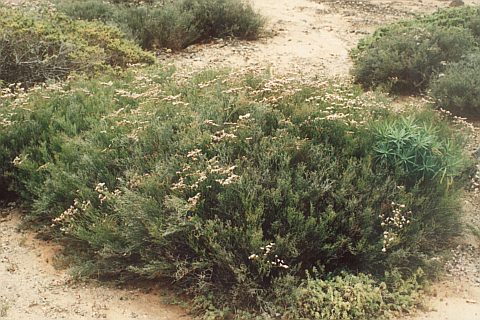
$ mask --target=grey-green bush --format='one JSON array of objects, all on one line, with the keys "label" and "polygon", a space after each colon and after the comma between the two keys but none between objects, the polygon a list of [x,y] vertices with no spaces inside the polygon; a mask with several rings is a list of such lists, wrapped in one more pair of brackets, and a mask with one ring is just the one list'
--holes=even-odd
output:
[{"label": "grey-green bush", "polygon": [[452,27],[448,28],[442,27],[415,28],[409,27],[401,27],[391,31],[388,35],[380,38],[370,47],[361,52],[356,58],[354,67],[352,71],[356,81],[368,88],[377,87],[382,87],[391,92],[403,93],[408,92],[419,92],[427,88],[432,75],[443,70],[446,62],[458,61],[475,48],[474,38],[468,30],[462,28]]},{"label": "grey-green bush", "polygon": [[465,8],[442,10],[430,15],[396,23],[378,29],[374,34],[363,39],[352,53],[354,61],[354,67],[352,71],[356,81],[367,88],[381,87],[392,93],[418,93],[426,90],[433,76],[443,71],[448,63],[457,62],[463,59],[469,54],[478,49],[480,17],[478,8],[465,7]]},{"label": "grey-green bush", "polygon": [[95,1],[86,1],[60,2],[58,9],[75,18],[91,20],[96,19],[109,23],[113,23],[117,25],[139,43],[142,47],[147,49],[162,48],[181,49],[191,44],[215,38],[234,37],[245,39],[254,39],[258,37],[264,25],[264,18],[254,11],[250,5],[244,1],[226,0],[181,0],[177,1],[165,1],[158,3],[135,3],[129,5],[102,3]]},{"label": "grey-green bush", "polygon": [[68,2],[60,1],[57,5],[57,9],[62,12],[74,19],[80,19],[90,21],[95,20],[99,20],[104,22],[111,21],[115,15],[116,7],[111,3],[103,1],[93,0],[89,0],[83,1],[75,0],[73,1],[66,1]]},{"label": "grey-green bush", "polygon": [[454,114],[459,115],[476,117],[480,116],[480,54],[477,53],[459,62],[451,64],[447,67],[443,73],[437,75],[437,78],[430,84],[431,94],[435,101],[436,106],[450,111]]}]

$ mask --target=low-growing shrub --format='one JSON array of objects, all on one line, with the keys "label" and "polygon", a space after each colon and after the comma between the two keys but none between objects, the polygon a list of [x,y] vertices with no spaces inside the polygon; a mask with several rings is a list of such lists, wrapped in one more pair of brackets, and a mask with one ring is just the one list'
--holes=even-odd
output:
[{"label": "low-growing shrub", "polygon": [[443,10],[431,15],[397,23],[379,29],[372,35],[361,41],[356,49],[351,52],[354,62],[353,74],[357,82],[368,88],[383,87],[389,92],[400,93],[416,93],[424,91],[434,75],[442,72],[448,63],[461,61],[466,55],[478,49],[480,17],[478,8],[464,7],[466,8]]},{"label": "low-growing shrub", "polygon": [[150,49],[167,47],[173,49],[181,49],[196,42],[207,40],[212,38],[235,37],[243,39],[254,39],[258,37],[264,24],[264,19],[252,9],[250,5],[243,1],[227,0],[181,0],[179,1],[164,1],[160,3],[126,5],[116,5],[94,1],[84,1],[62,2],[58,5],[59,10],[75,18],[91,20],[98,20],[116,24],[140,44],[143,48]]},{"label": "low-growing shrub", "polygon": [[344,273],[324,279],[307,274],[307,279],[303,281],[295,293],[296,304],[292,309],[296,319],[318,319],[345,320],[356,319],[360,320],[375,319],[389,319],[393,312],[407,310],[419,302],[419,294],[421,279],[424,275],[420,268],[406,279],[402,279],[401,274],[395,270],[387,274],[386,279],[387,283],[378,281],[367,275],[361,274],[355,275]]},{"label": "low-growing shrub", "polygon": [[[448,179],[429,179],[417,169],[380,153],[377,146],[390,145],[389,138],[372,129],[371,121],[390,123],[389,111],[383,101],[347,85],[320,83],[302,83],[286,79],[272,79],[257,75],[244,77],[233,73],[204,72],[189,78],[172,76],[167,70],[133,70],[121,77],[71,81],[59,87],[49,87],[13,98],[3,97],[0,107],[0,176],[9,177],[12,186],[31,207],[28,217],[50,235],[75,245],[86,259],[84,271],[94,275],[127,275],[153,279],[167,278],[197,297],[200,308],[217,308],[222,315],[237,309],[273,315],[296,301],[295,296],[284,296],[289,288],[302,286],[305,270],[322,270],[305,286],[319,288],[317,293],[305,291],[298,297],[305,306],[302,316],[311,317],[324,306],[335,305],[341,315],[369,316],[384,310],[378,288],[364,276],[348,276],[362,272],[379,281],[398,267],[405,271],[429,267],[429,258],[453,232],[458,206],[459,177],[467,165],[441,164],[449,170]],[[424,133],[419,125],[399,120],[394,129],[408,131],[405,136],[420,135],[420,139],[406,139],[407,146],[428,163],[438,161],[434,148],[445,150],[447,145],[456,142],[455,135],[446,125]],[[350,290],[368,303],[362,310],[359,305],[346,306],[339,295]],[[446,162],[464,158],[460,148],[452,148]],[[312,296],[325,289],[334,291],[334,297],[325,294],[323,303]],[[438,119],[417,115],[422,126],[438,123]],[[415,149],[424,138],[428,143]]]},{"label": "low-growing shrub", "polygon": [[111,21],[115,15],[116,7],[114,4],[108,2],[95,0],[87,0],[85,1],[70,1],[64,2],[60,1],[57,5],[57,9],[61,12],[74,19],[78,19],[90,21],[95,20],[99,20],[105,22]]},{"label": "low-growing shrub", "polygon": [[434,99],[437,106],[450,111],[455,114],[478,117],[480,114],[480,54],[475,54],[459,62],[449,65],[442,74],[439,74],[437,78],[430,84],[431,94]]},{"label": "low-growing shrub", "polygon": [[122,33],[116,28],[99,23],[82,21],[73,21],[66,17],[52,13],[40,13],[24,12],[13,8],[0,7],[0,82],[7,84],[22,83],[22,87],[29,87],[33,84],[51,79],[63,79],[73,71],[82,71],[91,73],[103,70],[110,66],[117,67],[125,67],[129,64],[138,63],[153,63],[153,57],[143,51],[133,43],[125,39]]},{"label": "low-growing shrub", "polygon": [[361,274],[357,276],[349,274],[342,274],[329,280],[313,279],[309,277],[304,288],[300,290],[298,301],[303,318],[308,319],[336,319],[340,320],[359,319],[371,319],[372,317],[379,319],[386,311],[386,304],[383,299],[384,294],[382,291],[386,290],[386,286],[378,286],[376,282],[367,276]]},{"label": "low-growing shrub", "polygon": [[[376,123],[374,126],[375,143],[374,148],[377,160],[381,163],[393,169],[400,170],[399,175],[404,179],[406,184],[410,186],[418,181],[425,180],[431,181],[437,178],[440,182],[444,181],[448,184],[452,182],[461,167],[465,166],[461,153],[461,144],[457,143],[445,143],[444,138],[439,135],[441,129],[437,126],[432,124],[431,120],[425,121],[419,121],[413,117],[407,118],[395,119],[390,122]],[[432,114],[432,118],[438,118],[434,114]]]}]

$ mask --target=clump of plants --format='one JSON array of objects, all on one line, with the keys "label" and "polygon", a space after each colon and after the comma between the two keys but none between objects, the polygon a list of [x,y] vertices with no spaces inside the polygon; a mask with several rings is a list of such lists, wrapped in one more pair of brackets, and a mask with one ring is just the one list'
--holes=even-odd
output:
[{"label": "clump of plants", "polygon": [[104,22],[116,24],[145,49],[168,48],[178,50],[192,44],[214,38],[235,37],[243,39],[254,39],[258,37],[264,25],[264,18],[254,11],[250,5],[243,1],[227,0],[193,0],[140,2],[136,1],[118,1],[110,3],[92,0],[88,1],[76,1],[60,2],[58,6],[59,10],[74,18],[90,20],[100,20]]},{"label": "clump of plants", "polygon": [[30,207],[26,217],[46,234],[74,247],[83,260],[77,271],[84,275],[168,279],[195,298],[196,312],[206,317],[269,318],[279,314],[292,319],[329,317],[333,319],[366,318],[385,315],[413,304],[420,277],[414,270],[421,268],[428,274],[432,269],[431,255],[437,253],[445,241],[457,231],[458,193],[462,185],[462,175],[469,165],[456,134],[446,124],[433,131],[431,125],[444,122],[435,114],[412,113],[408,116],[391,114],[385,100],[348,84],[321,82],[308,83],[258,74],[246,75],[208,71],[187,78],[168,69],[131,70],[122,76],[105,75],[97,79],[78,79],[26,93],[5,94],[0,103],[0,174]]},{"label": "clump of plants", "polygon": [[450,64],[430,85],[431,94],[434,99],[436,105],[444,109],[449,110],[457,114],[475,117],[480,116],[480,55],[476,53],[471,55],[459,62]]},{"label": "clump of plants", "polygon": [[4,7],[0,7],[0,84],[9,85],[21,83],[22,87],[29,87],[35,84],[51,79],[55,80],[64,79],[72,72],[85,72],[91,74],[104,70],[110,67],[125,67],[130,64],[141,63],[153,63],[154,59],[151,55],[143,51],[132,42],[126,39],[119,29],[96,22],[74,21],[62,15],[47,11],[39,13]]},{"label": "clump of plants", "polygon": [[480,9],[476,7],[463,7],[453,9],[441,10],[433,14],[406,21],[402,21],[379,29],[372,35],[361,41],[356,49],[352,53],[355,65],[352,71],[356,81],[367,88],[381,87],[392,93],[415,93],[424,92],[429,86],[430,82],[443,72],[448,64],[461,61],[472,52],[478,50],[478,42],[480,38]]},{"label": "clump of plants", "polygon": [[[324,279],[318,276],[307,274],[307,278],[295,292],[297,305],[295,319],[337,319],[341,320],[360,319],[389,319],[393,310],[407,310],[419,302],[418,293],[421,289],[421,284],[424,274],[418,269],[407,281],[403,280],[401,274],[396,272],[386,274],[386,282],[379,283],[370,276],[361,273],[357,275],[344,273]],[[319,272],[314,269],[314,273]]]}]

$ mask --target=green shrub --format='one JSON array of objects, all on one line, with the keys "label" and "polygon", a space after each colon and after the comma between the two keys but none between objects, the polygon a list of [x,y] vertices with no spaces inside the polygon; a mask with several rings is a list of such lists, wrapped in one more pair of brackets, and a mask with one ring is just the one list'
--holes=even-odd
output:
[{"label": "green shrub", "polygon": [[468,52],[475,48],[473,37],[468,30],[459,28],[445,28],[437,27],[423,28],[401,27],[392,31],[386,36],[380,38],[370,47],[357,56],[353,73],[356,81],[368,88],[382,86],[391,92],[419,92],[427,88],[433,74],[442,70],[447,62],[458,61]]},{"label": "green shrub", "polygon": [[95,0],[88,0],[86,1],[78,1],[58,2],[57,8],[60,12],[64,13],[68,16],[75,19],[80,19],[90,21],[95,20],[99,20],[105,22],[111,21],[114,16],[116,7],[112,4],[107,2]]},{"label": "green shrub", "polygon": [[372,35],[361,41],[356,49],[352,53],[355,65],[352,72],[357,82],[368,88],[382,87],[391,92],[400,93],[410,92],[416,93],[426,90],[433,75],[444,70],[446,64],[459,61],[471,52],[478,49],[480,17],[477,8],[467,8],[443,10],[428,16],[393,24],[379,29]]},{"label": "green shrub", "polygon": [[235,36],[244,39],[253,39],[257,37],[259,31],[263,25],[264,21],[251,7],[244,2],[240,1],[224,0],[184,0],[181,4],[182,8],[193,16],[193,24],[201,35],[201,40],[213,37],[220,37]]},{"label": "green shrub", "polygon": [[182,0],[163,2],[159,4],[115,5],[93,1],[60,2],[59,10],[75,18],[91,20],[96,19],[116,24],[140,44],[143,48],[150,49],[166,47],[173,49],[181,49],[196,42],[222,37],[237,37],[243,39],[253,39],[257,38],[264,24],[264,19],[252,9],[250,5],[243,1],[227,0]]},{"label": "green shrub", "polygon": [[386,303],[384,300],[387,290],[384,284],[379,286],[374,280],[367,276],[362,274],[356,276],[349,274],[343,274],[328,280],[316,279],[309,277],[306,281],[306,285],[299,289],[298,298],[298,308],[303,319],[317,319],[346,320],[355,319],[364,320],[373,318],[377,319],[384,318],[389,311]]},{"label": "green shrub", "polygon": [[[397,175],[399,171],[411,169],[393,161],[375,161],[380,156],[374,147],[385,142],[387,137],[378,134],[368,123],[371,119],[380,123],[391,121],[382,99],[363,94],[359,88],[335,84],[304,84],[283,79],[205,72],[188,79],[177,79],[165,70],[133,70],[121,77],[71,81],[58,88],[48,87],[14,99],[3,98],[0,108],[0,175],[12,180],[12,186],[31,207],[29,219],[43,226],[43,231],[73,244],[87,257],[84,270],[94,275],[121,275],[171,279],[178,286],[197,296],[203,308],[210,306],[227,312],[226,308],[269,313],[285,308],[278,296],[301,284],[306,270],[318,269],[321,281],[342,273],[368,273],[377,279],[398,267],[404,270],[415,270],[417,266],[428,267],[428,259],[451,234],[457,211],[458,178],[466,167],[445,163],[453,183],[448,187],[439,179],[424,180],[414,166],[411,174]],[[348,309],[340,303],[341,313],[370,315],[383,308],[372,283],[366,281],[359,298],[372,302],[366,309]],[[437,131],[423,132],[416,127],[402,128],[435,141],[432,145],[442,150],[450,143],[456,143],[454,134],[444,125]],[[332,282],[335,293],[355,286],[356,278],[341,277]],[[452,148],[449,159],[462,159],[461,148]],[[307,295],[303,297],[312,306],[305,309],[305,317],[317,308]],[[426,159],[437,156],[419,148],[418,153]],[[416,115],[428,126],[429,116]]]},{"label": "green shrub", "polygon": [[6,84],[22,83],[23,87],[29,87],[33,84],[51,79],[64,79],[70,72],[77,71],[94,72],[104,70],[107,66],[124,67],[132,63],[153,63],[153,58],[132,43],[126,40],[118,29],[97,23],[81,21],[73,21],[63,16],[52,13],[36,14],[9,8],[0,8],[0,81]]},{"label": "green shrub", "polygon": [[[438,134],[441,129],[432,123],[431,118],[427,121],[419,121],[413,117],[405,118],[395,119],[390,122],[378,123],[374,124],[375,143],[374,148],[377,160],[393,169],[395,168],[401,170],[400,174],[410,186],[417,181],[438,179],[441,182],[448,184],[452,183],[460,168],[465,166],[464,160],[461,156],[461,145],[456,143],[450,143]],[[439,117],[432,114],[433,119]]]},{"label": "green shrub", "polygon": [[455,114],[459,115],[476,116],[480,116],[480,54],[475,54],[462,61],[449,65],[443,73],[439,75],[430,85],[431,94],[435,100],[437,106],[450,111]]},{"label": "green shrub", "polygon": [[130,34],[135,41],[144,48],[149,49],[162,48],[181,49],[197,41],[201,38],[201,31],[197,30],[193,20],[191,13],[182,11],[179,5],[172,4],[159,8],[151,8],[143,6],[138,7],[136,6],[129,7],[118,11],[115,20],[127,34]]}]

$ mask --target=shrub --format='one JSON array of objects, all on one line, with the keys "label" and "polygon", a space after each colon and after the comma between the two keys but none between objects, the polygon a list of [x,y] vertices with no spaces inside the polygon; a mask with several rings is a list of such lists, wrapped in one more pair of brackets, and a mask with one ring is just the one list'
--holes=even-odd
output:
[{"label": "shrub", "polygon": [[427,88],[432,77],[437,73],[442,72],[446,64],[462,60],[468,53],[477,50],[478,44],[480,19],[478,13],[479,8],[467,8],[443,10],[432,15],[394,24],[379,29],[372,35],[360,42],[356,50],[352,52],[355,66],[352,72],[357,82],[368,88],[383,87],[393,93],[417,93],[423,91]]},{"label": "shrub", "polygon": [[104,22],[111,21],[115,15],[115,11],[116,7],[112,4],[107,2],[95,0],[89,0],[85,1],[78,1],[58,2],[57,9],[61,12],[74,19],[80,19],[90,21],[95,20],[99,20]]},{"label": "shrub", "polygon": [[123,30],[139,43],[143,48],[150,49],[166,47],[173,49],[181,49],[191,44],[217,37],[237,37],[243,39],[253,39],[257,38],[264,24],[264,19],[246,3],[242,1],[228,0],[181,0],[163,2],[159,4],[115,5],[93,1],[87,1],[61,2],[58,9],[73,17],[90,20],[96,19],[117,24]]},{"label": "shrub", "polygon": [[222,0],[215,0],[211,1],[203,0],[185,0],[180,4],[185,12],[190,12],[193,17],[193,23],[201,35],[201,39],[205,39],[213,37],[220,37],[235,36],[244,39],[253,39],[257,37],[258,33],[262,26],[264,21],[251,7],[244,2],[240,1]]},{"label": "shrub", "polygon": [[316,279],[309,277],[306,281],[306,285],[299,289],[298,298],[298,308],[303,319],[324,319],[339,320],[360,319],[358,320],[375,318],[376,319],[385,318],[389,310],[384,299],[387,291],[385,284],[379,285],[372,279],[366,275],[360,274],[357,276],[349,274],[343,274],[328,280]]},{"label": "shrub", "polygon": [[436,102],[437,106],[450,111],[457,115],[480,116],[480,54],[475,54],[462,61],[449,65],[444,72],[437,77],[430,85],[431,93]]},{"label": "shrub", "polygon": [[[452,183],[460,168],[465,166],[464,160],[461,156],[461,145],[456,143],[448,143],[438,134],[440,130],[437,126],[432,125],[431,120],[427,121],[419,121],[413,117],[406,118],[396,119],[390,122],[378,123],[374,125],[375,143],[374,148],[377,160],[381,163],[393,169],[395,168],[401,171],[399,174],[404,178],[406,183],[411,186],[416,181],[437,179],[441,182],[448,184]],[[437,118],[434,114],[431,116]]]},{"label": "shrub", "polygon": [[[466,167],[442,164],[456,170],[449,173],[454,183],[448,187],[439,179],[422,179],[416,169],[411,172],[408,186],[399,171],[411,169],[393,161],[383,163],[374,147],[389,138],[377,134],[368,123],[370,118],[380,123],[390,121],[384,101],[362,93],[358,88],[335,84],[304,84],[283,79],[205,72],[188,79],[176,79],[167,71],[130,71],[122,77],[71,81],[60,88],[48,87],[13,100],[4,98],[0,110],[0,175],[13,178],[12,186],[31,206],[29,219],[43,226],[43,232],[74,244],[87,258],[85,270],[95,275],[127,275],[154,279],[166,277],[188,292],[201,297],[202,306],[272,312],[282,307],[272,305],[289,287],[301,285],[305,270],[318,269],[318,279],[331,280],[335,293],[356,286],[357,278],[332,278],[342,273],[369,273],[378,280],[397,267],[414,271],[417,266],[428,267],[428,258],[451,233],[458,206],[455,196],[459,186],[458,178]],[[367,280],[359,297],[372,304],[364,310],[340,308],[348,314],[371,314],[382,309],[377,289]],[[454,135],[445,125],[438,130],[424,132],[441,151],[446,144],[455,142]],[[451,159],[462,159],[461,149],[451,148]],[[417,152],[426,158],[436,156],[419,148]],[[417,134],[421,129],[407,126],[403,129]]]},{"label": "shrub", "polygon": [[183,48],[195,42],[201,38],[201,31],[196,29],[196,25],[193,20],[193,16],[188,12],[182,11],[179,5],[170,4],[160,8],[152,8],[141,6],[140,7],[134,6],[117,11],[115,20],[127,34],[130,34],[134,40],[145,49],[168,48],[177,50]]},{"label": "shrub", "polygon": [[9,8],[0,8],[0,80],[6,84],[22,83],[23,87],[29,87],[33,84],[51,79],[63,79],[70,73],[74,71],[83,71],[91,73],[105,69],[107,66],[124,67],[131,63],[153,63],[153,58],[129,41],[125,40],[118,29],[101,24],[91,22],[79,21],[75,22],[65,17],[53,13],[37,14],[24,12]]},{"label": "shrub", "polygon": [[391,92],[420,92],[426,88],[433,74],[442,70],[447,62],[458,61],[468,52],[474,49],[474,39],[468,30],[459,28],[443,28],[437,27],[423,28],[401,27],[392,31],[386,36],[380,38],[370,47],[357,56],[353,73],[356,81],[368,88],[382,86]]}]

